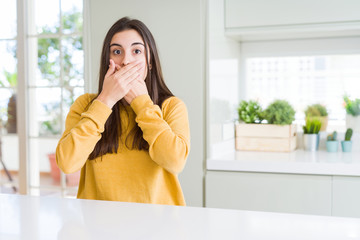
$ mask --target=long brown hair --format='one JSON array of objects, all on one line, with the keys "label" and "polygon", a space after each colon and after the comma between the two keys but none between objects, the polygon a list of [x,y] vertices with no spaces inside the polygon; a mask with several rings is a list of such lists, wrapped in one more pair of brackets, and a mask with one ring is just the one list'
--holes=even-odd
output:
[{"label": "long brown hair", "polygon": [[[160,62],[155,41],[151,33],[144,23],[138,20],[125,17],[115,22],[108,32],[104,40],[103,45],[100,64],[99,78],[98,95],[101,93],[103,85],[104,78],[108,70],[110,62],[110,45],[112,38],[116,33],[132,29],[138,32],[144,41],[147,66],[147,75],[145,80],[150,99],[161,108],[162,102],[173,95],[166,85],[163,78]],[[105,124],[105,129],[100,140],[97,143],[89,158],[91,160],[106,154],[109,153],[116,153],[118,149],[123,127],[121,123],[120,114],[120,108],[126,110],[124,99],[122,99],[113,106],[111,115],[110,115]],[[139,126],[136,123],[135,126],[126,138],[125,143],[129,149],[148,150],[149,146],[147,142],[143,138],[143,133]],[[130,136],[133,136],[133,140],[131,146],[128,146],[127,141]],[[150,56],[147,56],[148,52]]]}]

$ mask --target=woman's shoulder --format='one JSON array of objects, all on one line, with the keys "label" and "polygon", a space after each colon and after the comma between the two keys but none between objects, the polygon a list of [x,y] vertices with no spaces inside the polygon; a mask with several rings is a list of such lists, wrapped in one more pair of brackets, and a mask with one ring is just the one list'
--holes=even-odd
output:
[{"label": "woman's shoulder", "polygon": [[74,107],[77,108],[84,109],[88,106],[90,102],[92,102],[97,95],[98,94],[90,93],[86,93],[84,94],[79,96],[75,101],[72,106],[74,109]]}]

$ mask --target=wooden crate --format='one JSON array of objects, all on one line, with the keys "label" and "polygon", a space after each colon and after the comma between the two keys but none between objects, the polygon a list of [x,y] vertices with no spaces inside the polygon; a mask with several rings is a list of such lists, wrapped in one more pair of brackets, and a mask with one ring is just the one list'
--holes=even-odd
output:
[{"label": "wooden crate", "polygon": [[260,151],[283,152],[288,152],[292,151],[296,149],[296,125],[283,125],[283,126],[271,124],[248,124],[236,123],[235,133],[236,131],[235,146],[236,150],[249,151]]}]

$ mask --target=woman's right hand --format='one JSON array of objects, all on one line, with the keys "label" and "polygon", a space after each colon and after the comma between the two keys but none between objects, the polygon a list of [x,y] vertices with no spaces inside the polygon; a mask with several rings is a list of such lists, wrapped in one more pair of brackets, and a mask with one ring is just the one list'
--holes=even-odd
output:
[{"label": "woman's right hand", "polygon": [[136,61],[129,64],[125,66],[120,68],[111,58],[109,68],[104,78],[102,90],[97,99],[105,104],[110,108],[114,106],[116,102],[123,98],[130,90],[134,81],[140,79],[140,72],[144,66],[144,64]]}]

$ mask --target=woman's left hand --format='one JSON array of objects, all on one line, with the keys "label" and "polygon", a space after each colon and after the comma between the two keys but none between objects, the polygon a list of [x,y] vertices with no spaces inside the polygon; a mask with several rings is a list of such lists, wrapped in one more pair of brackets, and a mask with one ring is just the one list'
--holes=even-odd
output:
[{"label": "woman's left hand", "polygon": [[[148,91],[146,86],[145,79],[141,79],[143,80],[136,80],[131,84],[131,88],[129,92],[124,96],[124,98],[129,104],[138,96],[148,94]],[[116,65],[117,70],[121,69],[119,65]]]}]

